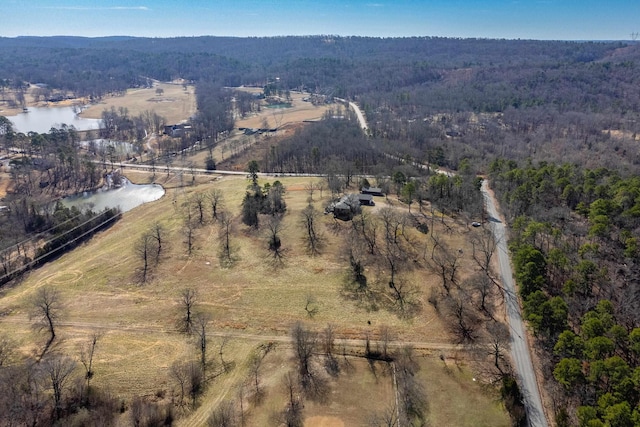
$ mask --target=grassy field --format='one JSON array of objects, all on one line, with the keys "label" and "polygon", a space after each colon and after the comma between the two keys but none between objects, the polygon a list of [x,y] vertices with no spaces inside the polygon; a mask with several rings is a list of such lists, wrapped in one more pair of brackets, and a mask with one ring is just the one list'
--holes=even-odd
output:
[{"label": "grassy field", "polygon": [[[169,124],[178,123],[184,120],[188,120],[196,111],[195,90],[193,86],[184,86],[179,83],[156,83],[154,87],[148,88],[129,89],[124,96],[106,97],[96,104],[92,105],[81,113],[81,117],[100,119],[103,111],[112,107],[117,108],[127,108],[131,116],[136,116],[146,111],[154,111],[159,115],[165,118]],[[75,104],[85,104],[89,101],[82,99],[73,99],[50,103],[42,101],[36,103],[32,92],[38,89],[32,85],[25,95],[26,107],[33,107],[50,106],[48,107],[67,106]],[[11,108],[5,103],[0,103],[0,115],[12,116],[22,112],[22,108]],[[157,93],[156,89],[161,89],[163,93]]]},{"label": "grassy field", "polygon": [[[117,108],[127,108],[131,116],[136,116],[145,111],[153,111],[160,116],[165,118],[167,124],[174,124],[189,119],[196,111],[195,90],[193,86],[185,86],[175,83],[157,83],[153,88],[129,89],[124,96],[110,97],[103,99],[100,103],[92,105],[81,113],[82,118],[100,118],[103,111],[112,107]],[[160,94],[155,91],[159,89],[163,90]]]},{"label": "grassy field", "polygon": [[[299,123],[306,120],[311,121],[320,120],[329,108],[337,108],[337,104],[315,105],[302,99],[309,96],[308,94],[297,92],[290,92],[291,107],[287,108],[268,108],[264,102],[260,112],[256,113],[245,118],[240,118],[236,120],[236,127],[261,128],[266,123],[268,127],[282,127],[294,123]],[[236,88],[240,90],[252,93],[258,93],[262,92],[262,88]]]},{"label": "grassy field", "polygon": [[[211,360],[218,360],[216,346],[226,341],[225,357],[235,363],[236,369],[217,378],[203,400],[202,409],[184,419],[184,425],[198,425],[218,403],[235,395],[247,376],[246,364],[251,351],[262,342],[273,341],[279,343],[274,366],[289,366],[288,333],[293,323],[300,320],[313,330],[321,330],[328,324],[334,325],[339,340],[362,339],[369,333],[375,341],[381,326],[390,327],[396,340],[411,341],[423,356],[434,352],[461,355],[451,346],[452,338],[444,322],[427,299],[431,288],[439,286],[439,278],[426,268],[416,268],[403,276],[414,287],[417,311],[410,317],[401,315],[390,302],[381,302],[377,310],[368,309],[357,300],[345,297],[343,290],[348,263],[342,255],[343,237],[349,224],[335,221],[329,216],[321,216],[321,230],[326,243],[321,256],[306,255],[299,215],[308,202],[305,189],[311,178],[280,178],[287,190],[285,198],[288,207],[282,239],[287,255],[283,266],[276,267],[270,262],[264,232],[247,229],[237,218],[247,181],[244,177],[198,177],[196,186],[180,187],[177,177],[160,173],[156,176],[140,173],[129,175],[134,182],[159,182],[168,190],[164,198],[129,212],[114,226],[73,251],[32,272],[20,284],[2,289],[0,297],[0,332],[12,335],[23,355],[37,355],[47,340],[46,332],[37,332],[30,318],[32,300],[39,287],[48,286],[59,291],[64,303],[54,350],[78,357],[80,345],[95,331],[102,334],[97,350],[93,383],[126,400],[136,395],[164,395],[168,400],[175,388],[168,372],[173,362],[198,357],[194,340],[178,332],[176,325],[182,311],[179,304],[180,293],[186,288],[196,289],[199,309],[210,316]],[[183,205],[198,193],[206,193],[216,188],[223,192],[225,209],[236,217],[231,243],[235,262],[231,267],[221,267],[218,226],[210,221],[198,228],[194,254],[187,256],[182,231]],[[425,384],[435,387],[428,399],[460,399],[460,407],[477,403],[479,415],[498,420],[493,425],[504,425],[505,415],[478,386],[470,382],[471,366],[434,381],[437,363],[425,357]],[[355,375],[338,379],[350,385],[336,384],[335,390],[353,390],[345,394],[335,391],[328,403],[305,406],[305,415],[310,417],[309,426],[332,425],[313,421],[331,417],[341,419],[344,425],[360,425],[347,415],[358,402],[349,401],[348,396],[366,396],[371,388],[365,369],[357,367]],[[141,263],[133,248],[155,221],[161,223],[168,235],[164,259],[152,272],[151,279],[145,284],[138,282],[136,272]],[[448,238],[451,248],[460,248],[464,275],[472,270],[469,236],[476,230],[456,224]],[[452,417],[443,404],[431,404],[430,413],[437,425],[479,425],[469,420],[446,424]],[[276,395],[251,413],[258,418],[283,405]],[[311,318],[304,309],[308,296],[312,296],[318,313]],[[282,369],[273,369],[273,378],[264,380],[276,387],[281,381]],[[384,272],[373,267],[366,274],[374,281],[383,280]],[[328,199],[326,190],[321,201],[317,191],[314,195],[316,209],[322,210]],[[376,202],[379,208],[387,203],[380,197]],[[397,209],[405,211],[406,207],[390,201]],[[362,344],[348,343],[353,347],[362,351]]]}]

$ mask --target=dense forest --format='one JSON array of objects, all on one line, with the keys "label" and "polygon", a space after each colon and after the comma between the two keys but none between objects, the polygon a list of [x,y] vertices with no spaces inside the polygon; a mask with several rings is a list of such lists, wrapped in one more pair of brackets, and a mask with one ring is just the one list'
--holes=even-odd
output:
[{"label": "dense forest", "polygon": [[[163,39],[130,38],[26,37],[0,39],[0,96],[20,105],[28,83],[43,83],[48,91],[96,100],[135,87],[148,87],[155,81],[182,79],[196,85],[198,113],[193,119],[193,141],[204,141],[211,152],[223,132],[233,129],[232,98],[243,115],[258,107],[251,96],[234,92],[228,87],[249,85],[284,91],[295,90],[356,101],[365,112],[369,126],[366,136],[349,113],[339,108],[330,111],[322,122],[310,124],[274,145],[258,161],[262,171],[324,173],[336,178],[336,194],[357,174],[377,176],[376,183],[398,194],[408,204],[430,200],[441,209],[477,218],[482,215],[478,173],[488,177],[511,228],[511,249],[525,314],[536,335],[546,383],[554,401],[557,425],[630,426],[639,423],[640,366],[640,182],[637,177],[640,163],[640,43],[465,39],[312,36],[263,38],[204,37]],[[26,155],[11,168],[18,192],[11,212],[16,225],[29,233],[43,230],[46,225],[25,220],[42,217],[37,201],[44,194],[91,188],[100,178],[95,165],[78,155],[78,138],[73,128],[52,129],[47,135],[14,135],[8,122],[0,119],[0,144],[23,147]],[[140,141],[145,130],[159,130],[159,117],[131,117],[124,111],[105,111],[102,135]],[[417,164],[435,165],[460,171],[459,176],[431,176]],[[174,145],[160,148],[159,156],[180,150],[194,142],[176,139]]]},{"label": "dense forest", "polygon": [[599,426],[633,426],[640,422],[638,410],[640,383],[640,248],[638,241],[640,226],[640,182],[636,176],[624,178],[616,171],[603,168],[592,170],[569,164],[556,165],[544,163],[519,166],[516,162],[500,160],[492,163],[490,171],[491,180],[502,200],[502,205],[512,224],[511,245],[516,276],[526,317],[535,332],[540,350],[549,357],[543,365],[548,387],[553,393],[559,425]]},{"label": "dense forest", "polygon": [[50,90],[62,90],[72,95],[98,98],[130,88],[150,85],[152,79],[164,81],[181,78],[201,86],[265,85],[277,78],[283,88],[304,90],[358,101],[365,112],[373,135],[392,141],[407,154],[418,157],[447,146],[443,165],[455,168],[461,159],[473,157],[485,165],[497,157],[550,160],[560,157],[595,167],[621,166],[632,173],[640,161],[636,145],[639,123],[640,89],[637,62],[640,57],[640,44],[615,42],[580,42],[430,38],[389,38],[314,36],[309,37],[241,38],[209,37],[161,39],[117,37],[103,38],[55,37],[48,38],[26,37],[0,39],[0,55],[7,59],[0,64],[0,88],[24,88],[26,82],[47,84]]}]

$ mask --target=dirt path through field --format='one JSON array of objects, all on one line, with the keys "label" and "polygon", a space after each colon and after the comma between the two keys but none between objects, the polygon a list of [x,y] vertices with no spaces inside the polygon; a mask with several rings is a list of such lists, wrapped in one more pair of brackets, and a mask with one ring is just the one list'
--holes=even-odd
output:
[{"label": "dirt path through field", "polygon": [[[161,334],[182,334],[176,329],[170,328],[152,327],[141,325],[124,325],[119,323],[115,323],[71,321],[58,321],[58,327],[65,329],[81,329],[101,331],[105,332],[114,331],[124,331],[142,334],[156,333]],[[260,342],[270,342],[289,343],[291,339],[288,334],[278,335],[257,334],[243,331],[233,331],[226,330],[222,331],[211,331],[206,334],[211,337],[225,337],[234,339],[255,341]],[[435,351],[440,350],[445,351],[455,351],[468,349],[469,347],[462,344],[454,344],[445,342],[425,341],[403,341],[390,342],[388,347],[395,348],[407,345],[411,346],[417,351]],[[339,336],[335,338],[342,344],[350,348],[364,348],[366,341],[365,339],[344,338]],[[30,320],[28,316],[20,315],[10,315],[1,320],[0,324],[29,324]]]}]

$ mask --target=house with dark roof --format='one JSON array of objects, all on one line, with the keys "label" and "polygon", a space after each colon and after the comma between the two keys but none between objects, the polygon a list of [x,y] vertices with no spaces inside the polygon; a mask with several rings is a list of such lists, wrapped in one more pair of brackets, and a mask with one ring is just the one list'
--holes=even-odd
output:
[{"label": "house with dark roof", "polygon": [[166,125],[164,128],[164,134],[172,137],[177,138],[181,137],[187,133],[191,131],[191,125],[184,123],[180,123],[182,124]]},{"label": "house with dark roof", "polygon": [[381,188],[373,187],[363,187],[361,190],[361,194],[364,194],[369,195],[382,197],[384,194]]},{"label": "house with dark roof", "polygon": [[374,206],[375,204],[371,195],[355,194],[346,194],[339,201],[331,204],[325,209],[325,213],[333,213],[334,217],[344,221],[348,221],[361,212],[361,206]]},{"label": "house with dark roof", "polygon": [[375,202],[373,200],[373,196],[370,194],[358,194],[358,199],[361,206],[375,206]]}]

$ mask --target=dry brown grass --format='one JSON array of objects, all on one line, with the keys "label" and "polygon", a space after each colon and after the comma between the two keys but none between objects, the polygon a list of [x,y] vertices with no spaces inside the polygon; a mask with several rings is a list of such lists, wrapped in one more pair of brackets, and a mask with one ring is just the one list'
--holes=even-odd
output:
[{"label": "dry brown grass", "polygon": [[418,374],[426,388],[429,407],[429,415],[430,425],[448,427],[466,426],[489,427],[511,426],[509,417],[505,410],[495,389],[483,383],[475,376],[473,368],[463,360],[446,359],[444,364],[439,358],[426,356],[420,362],[421,369]]},{"label": "dry brown grass", "polygon": [[[332,323],[341,338],[362,338],[368,332],[375,336],[382,325],[389,326],[399,340],[437,344],[452,342],[446,326],[427,300],[430,288],[439,286],[439,279],[426,269],[419,268],[405,275],[406,280],[414,284],[419,311],[407,319],[394,309],[367,310],[357,301],[343,296],[346,262],[341,255],[341,237],[349,223],[336,223],[328,216],[321,216],[321,227],[327,243],[321,256],[306,256],[299,219],[300,211],[306,206],[307,192],[303,190],[311,178],[280,178],[288,191],[285,197],[288,206],[282,240],[288,254],[284,266],[276,268],[270,263],[264,233],[249,230],[236,219],[232,242],[235,264],[231,267],[220,267],[217,224],[209,222],[198,229],[195,252],[189,257],[186,253],[181,232],[183,221],[183,204],[196,194],[218,188],[223,191],[226,209],[236,217],[248,182],[244,177],[197,177],[201,185],[180,187],[175,176],[159,173],[155,176],[141,173],[130,176],[137,182],[155,181],[166,185],[167,193],[162,199],[130,211],[114,226],[73,251],[32,272],[19,284],[2,290],[0,297],[0,331],[14,336],[23,354],[38,354],[47,338],[34,331],[28,318],[32,298],[42,285],[58,289],[65,303],[55,350],[78,355],[78,347],[94,330],[103,333],[96,356],[94,385],[108,389],[115,395],[127,399],[135,395],[151,395],[160,389],[170,394],[174,387],[169,377],[169,368],[174,361],[197,357],[196,348],[191,339],[177,332],[176,323],[181,311],[178,301],[180,292],[187,287],[198,291],[198,308],[210,315],[213,343],[229,336],[228,359],[236,362],[236,370],[217,379],[204,398],[203,409],[193,417],[201,422],[220,401],[231,398],[247,375],[246,361],[252,349],[262,341],[286,342],[289,329],[295,321],[304,320],[310,328],[319,330]],[[135,272],[140,263],[133,249],[140,236],[155,222],[161,222],[169,237],[164,260],[154,269],[151,280],[144,284],[137,282]],[[473,230],[455,225],[449,238],[451,247],[463,249],[463,263],[468,271],[472,264],[468,236]],[[369,388],[366,377],[357,376],[343,381],[359,383],[350,395],[367,395]],[[319,312],[312,318],[304,310],[307,295],[313,295]],[[327,200],[327,192],[321,201],[316,191],[315,204],[321,211]],[[309,416],[324,416],[325,408],[309,409]],[[347,417],[347,406],[330,416]],[[274,369],[274,381],[280,381],[280,369]],[[346,405],[349,396],[335,395]],[[374,279],[377,269],[371,268],[367,275]],[[450,395],[449,386],[442,385],[443,394]],[[473,393],[466,393],[460,399],[478,397]],[[276,399],[272,407],[282,408],[282,403]],[[345,418],[345,425],[354,425],[350,419]],[[213,348],[210,353],[212,359],[217,357]],[[427,238],[416,233],[417,240]]]},{"label": "dry brown grass", "polygon": [[[113,96],[104,98],[100,103],[92,105],[81,113],[81,117],[100,119],[103,111],[112,107],[117,108],[127,108],[130,115],[136,116],[146,111],[153,111],[166,119],[168,123],[177,123],[188,118],[195,113],[196,109],[194,86],[187,86],[186,91],[181,83],[157,83],[153,88],[135,89],[129,89],[124,96]],[[34,107],[47,106],[51,107],[62,106],[69,106],[75,104],[85,104],[89,102],[84,99],[74,99],[51,103],[34,101],[33,92],[38,89],[32,85],[27,91],[25,98],[27,107]],[[22,112],[22,108],[11,108],[5,103],[0,103],[0,115],[12,116]],[[159,94],[155,93],[158,88],[162,89],[165,93]]]},{"label": "dry brown grass", "polygon": [[[342,373],[336,378],[327,377],[327,392],[329,397],[327,402],[304,398],[304,427],[367,426],[371,417],[395,409],[395,393],[391,368],[387,363],[375,362],[372,367],[365,359],[350,357],[346,359],[339,357]],[[416,359],[420,366],[419,376],[424,382],[427,399],[427,417],[429,425],[448,427],[478,426],[495,427],[510,426],[510,421],[494,390],[474,379],[472,371],[464,362],[456,363],[448,358],[445,364],[436,356],[426,356]],[[288,396],[283,377],[291,369],[290,354],[281,349],[267,356],[260,380],[265,399],[257,405],[251,399],[252,388],[250,384],[245,386],[245,420],[248,425],[275,425],[274,421],[286,406]]]},{"label": "dry brown grass", "polygon": [[11,178],[9,174],[10,173],[0,172],[0,200],[6,196],[11,183]]},{"label": "dry brown grass", "polygon": [[[266,121],[268,127],[281,127],[288,124],[297,123],[307,120],[317,120],[321,119],[327,110],[338,107],[335,105],[326,105],[316,106],[309,102],[302,101],[308,94],[296,92],[291,92],[291,107],[279,109],[277,108],[267,108],[266,103],[263,104],[260,112],[246,118],[236,120],[236,127],[261,128]],[[263,89],[251,88],[238,88],[238,90],[242,90],[250,92],[261,92]]]},{"label": "dry brown grass", "polygon": [[[160,116],[166,119],[167,124],[178,123],[181,121],[189,119],[196,111],[195,90],[193,86],[186,86],[186,90],[181,84],[165,83],[157,83],[153,88],[133,89],[127,90],[126,95],[122,96],[107,97],[97,104],[92,105],[81,113],[81,116],[87,118],[100,118],[103,111],[112,107],[117,109],[122,108],[127,108],[130,115],[136,116],[146,111],[153,111]],[[160,94],[155,93],[157,89],[162,89],[164,93]]]}]

